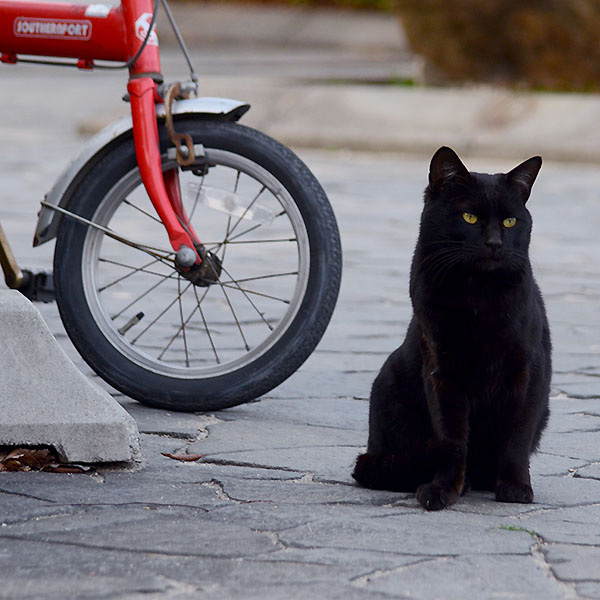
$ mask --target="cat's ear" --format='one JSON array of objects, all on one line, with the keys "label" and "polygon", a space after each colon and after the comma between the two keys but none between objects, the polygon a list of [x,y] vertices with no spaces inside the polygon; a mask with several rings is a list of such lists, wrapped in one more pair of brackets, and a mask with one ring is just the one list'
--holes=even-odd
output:
[{"label": "cat's ear", "polygon": [[535,181],[542,164],[542,158],[539,156],[535,156],[525,161],[506,174],[508,179],[518,185],[525,194],[525,199],[525,203],[529,197],[533,184]]},{"label": "cat's ear", "polygon": [[438,149],[432,158],[430,165],[429,176],[429,182],[432,189],[437,191],[442,187],[444,183],[450,182],[456,179],[461,179],[465,180],[469,178],[469,172],[461,161],[457,154],[450,148],[445,146]]}]

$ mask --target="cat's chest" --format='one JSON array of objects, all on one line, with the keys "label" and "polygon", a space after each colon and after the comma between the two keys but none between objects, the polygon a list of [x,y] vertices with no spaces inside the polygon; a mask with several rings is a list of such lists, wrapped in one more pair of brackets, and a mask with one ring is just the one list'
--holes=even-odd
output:
[{"label": "cat's chest", "polygon": [[464,301],[455,304],[443,303],[437,305],[425,312],[423,320],[424,330],[428,331],[436,344],[441,347],[460,347],[466,352],[472,351],[478,353],[483,349],[514,343],[519,336],[519,316],[502,303],[490,301],[469,303]]},{"label": "cat's chest", "polygon": [[442,290],[427,290],[415,305],[416,311],[422,315],[429,329],[435,331],[437,336],[463,340],[467,343],[483,344],[496,342],[519,333],[517,323],[527,318],[529,295],[525,286],[514,286],[509,288],[505,286],[483,285],[469,280],[457,282],[454,288]]},{"label": "cat's chest", "polygon": [[504,389],[513,385],[526,362],[522,345],[516,339],[509,343],[495,337],[487,337],[475,331],[464,332],[451,339],[439,341],[435,345],[431,343],[426,344],[425,359],[425,373],[443,381],[448,380],[465,392],[471,403],[478,405],[490,401],[494,401]]},{"label": "cat's chest", "polygon": [[463,305],[455,310],[432,311],[428,314],[422,336],[426,359],[433,369],[439,368],[442,372],[458,374],[462,380],[483,381],[495,380],[515,370],[515,361],[524,354],[522,334],[519,324],[514,322],[510,314],[500,309],[493,312],[486,312]]}]

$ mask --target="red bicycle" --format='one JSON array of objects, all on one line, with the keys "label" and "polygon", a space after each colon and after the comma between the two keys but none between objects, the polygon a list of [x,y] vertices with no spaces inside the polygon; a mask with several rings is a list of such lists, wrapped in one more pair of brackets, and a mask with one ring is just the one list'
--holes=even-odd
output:
[{"label": "red bicycle", "polygon": [[[338,294],[341,270],[341,252],[337,225],[326,195],[314,176],[292,151],[264,134],[236,123],[250,106],[227,98],[197,98],[197,77],[166,0],[124,0],[119,7],[0,0],[0,50],[2,63],[38,62],[76,66],[81,69],[126,68],[130,72],[127,87],[132,116],[115,122],[88,141],[43,200],[34,239],[36,247],[56,237],[53,276],[60,315],[71,340],[88,364],[113,387],[148,405],[175,410],[198,411],[219,409],[246,402],[271,390],[294,372],[314,349],[328,325]],[[158,39],[154,25],[160,3],[165,8],[190,68],[191,80],[166,85],[161,74]],[[0,253],[8,286],[23,290],[30,279],[20,269],[0,235]]]}]

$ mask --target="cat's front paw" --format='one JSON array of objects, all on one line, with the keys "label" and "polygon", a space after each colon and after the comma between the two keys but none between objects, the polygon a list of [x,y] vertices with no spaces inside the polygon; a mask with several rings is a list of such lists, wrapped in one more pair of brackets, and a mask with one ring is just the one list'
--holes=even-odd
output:
[{"label": "cat's front paw", "polygon": [[433,483],[428,483],[420,486],[417,490],[416,495],[417,499],[424,508],[429,511],[440,510],[456,502],[459,496],[455,489],[449,486],[443,486]]},{"label": "cat's front paw", "polygon": [[533,491],[530,485],[517,482],[503,481],[498,483],[495,493],[496,497],[496,501],[500,502],[517,503],[532,503],[534,496]]}]

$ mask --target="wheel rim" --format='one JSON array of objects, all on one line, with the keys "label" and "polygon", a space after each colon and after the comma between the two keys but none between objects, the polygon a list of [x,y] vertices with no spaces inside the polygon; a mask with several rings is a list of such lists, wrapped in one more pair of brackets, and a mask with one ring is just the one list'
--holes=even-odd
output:
[{"label": "wheel rim", "polygon": [[[219,258],[223,267],[218,282],[207,287],[198,287],[180,275],[174,268],[172,252],[167,252],[162,260],[108,237],[101,231],[89,227],[84,239],[82,266],[83,289],[92,315],[103,335],[121,354],[144,369],[160,375],[185,379],[199,379],[223,375],[251,364],[275,345],[289,327],[298,312],[307,288],[310,260],[308,235],[299,209],[282,183],[258,164],[244,157],[223,150],[206,149],[204,156],[195,163],[196,175],[189,171],[179,173],[182,199],[193,226],[201,241]],[[138,170],[134,169],[119,180],[102,200],[91,220],[122,236],[155,247],[170,249],[167,236],[143,188]],[[176,164],[164,159],[163,170],[176,168]],[[206,165],[211,165],[203,176],[199,174]]]}]

